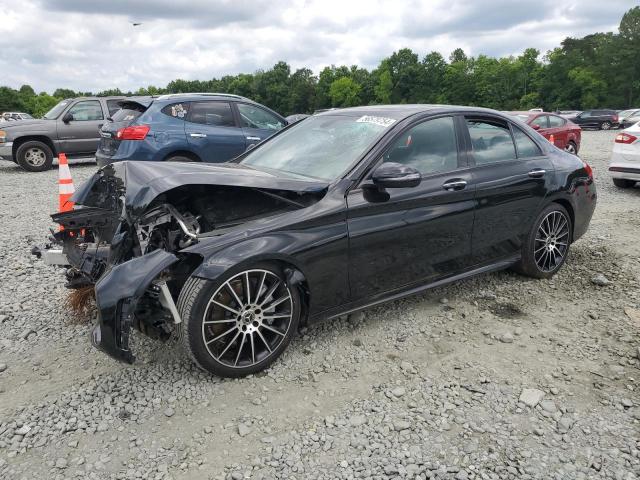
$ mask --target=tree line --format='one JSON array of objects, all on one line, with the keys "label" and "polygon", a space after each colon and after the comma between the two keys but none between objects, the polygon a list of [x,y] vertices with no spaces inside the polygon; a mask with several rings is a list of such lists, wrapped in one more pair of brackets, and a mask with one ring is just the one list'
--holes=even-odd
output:
[{"label": "tree line", "polygon": [[[459,47],[446,60],[439,52],[431,52],[422,57],[410,49],[404,48],[383,59],[375,69],[370,70],[356,66],[326,66],[317,76],[308,68],[293,69],[281,60],[270,69],[206,80],[173,80],[164,87],[150,86],[127,92],[115,89],[94,93],[99,96],[118,95],[156,95],[168,93],[219,92],[238,94],[266,105],[284,115],[312,112],[316,109],[374,104],[425,103],[471,105],[504,110],[514,110],[541,107],[545,110],[640,107],[640,7],[635,7],[624,13],[619,26],[619,33],[594,33],[581,38],[567,38],[557,47],[542,56],[538,50],[529,47],[519,56],[495,58],[484,55],[469,56]],[[45,92],[37,94],[30,85],[23,85],[19,90],[0,86],[0,111],[23,111],[39,117],[62,99],[93,94],[58,88],[51,95]]]}]

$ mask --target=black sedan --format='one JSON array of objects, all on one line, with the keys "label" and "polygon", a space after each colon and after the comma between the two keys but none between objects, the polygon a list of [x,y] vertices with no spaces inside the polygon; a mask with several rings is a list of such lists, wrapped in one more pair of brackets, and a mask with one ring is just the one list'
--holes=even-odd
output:
[{"label": "black sedan", "polygon": [[563,266],[571,244],[586,232],[597,201],[591,168],[575,156],[558,149],[519,120],[488,109],[418,105],[349,108],[317,114],[287,128],[227,164],[121,162],[103,168],[75,193],[75,210],[52,216],[63,228],[44,254],[49,263],[69,265],[66,277],[71,288],[94,289],[99,316],[93,335],[93,344],[118,359],[133,362],[128,338],[132,327],[163,342],[177,335],[198,366],[221,376],[242,376],[264,369],[280,355],[300,326],[321,319],[336,317],[477,274],[508,268],[536,278],[550,278]]}]

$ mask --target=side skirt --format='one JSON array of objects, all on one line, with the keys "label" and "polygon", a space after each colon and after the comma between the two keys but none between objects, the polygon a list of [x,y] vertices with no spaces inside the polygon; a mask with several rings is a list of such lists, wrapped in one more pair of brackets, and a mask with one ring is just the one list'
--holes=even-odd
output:
[{"label": "side skirt", "polygon": [[377,299],[373,301],[367,300],[356,302],[313,315],[309,319],[309,323],[336,318],[388,302],[424,292],[424,291],[478,275],[506,269],[520,260],[521,256],[517,255],[486,265],[429,283],[398,292],[392,293],[387,296]]}]

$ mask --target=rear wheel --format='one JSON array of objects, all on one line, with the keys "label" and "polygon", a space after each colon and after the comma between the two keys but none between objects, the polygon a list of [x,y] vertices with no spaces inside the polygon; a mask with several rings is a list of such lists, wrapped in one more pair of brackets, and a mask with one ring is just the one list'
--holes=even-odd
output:
[{"label": "rear wheel", "polygon": [[616,187],[623,188],[630,188],[634,186],[636,182],[632,180],[616,178],[615,179],[614,177],[613,182]]},{"label": "rear wheel", "polygon": [[607,121],[605,121],[600,124],[600,129],[603,130],[607,130],[611,129],[612,125],[611,122]]},{"label": "rear wheel", "polygon": [[27,141],[19,146],[16,152],[16,163],[22,167],[25,170],[32,172],[40,172],[50,169],[53,161],[53,153],[50,147],[44,143],[39,141]]},{"label": "rear wheel", "polygon": [[528,235],[522,249],[522,258],[515,267],[517,271],[525,275],[536,278],[551,278],[559,270],[566,260],[569,250],[571,236],[573,227],[570,216],[564,207],[553,202],[539,214]]},{"label": "rear wheel", "polygon": [[576,144],[572,141],[569,141],[566,145],[565,147],[565,151],[574,155],[577,155],[577,148]]},{"label": "rear wheel", "polygon": [[298,327],[300,312],[300,297],[297,289],[289,286],[280,268],[272,264],[260,264],[225,276],[215,282],[191,277],[186,283],[179,296],[178,305],[182,320],[182,334],[185,348],[197,365],[214,374],[225,377],[242,377],[264,369],[277,359],[290,342]]}]

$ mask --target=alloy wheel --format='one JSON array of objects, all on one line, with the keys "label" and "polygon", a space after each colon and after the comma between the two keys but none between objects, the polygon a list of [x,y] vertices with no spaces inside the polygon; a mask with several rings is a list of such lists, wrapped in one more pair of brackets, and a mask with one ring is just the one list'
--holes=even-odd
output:
[{"label": "alloy wheel", "polygon": [[574,144],[570,142],[568,143],[567,143],[565,147],[565,151],[571,154],[576,155],[576,148]]},{"label": "alloy wheel", "polygon": [[563,212],[555,210],[546,215],[541,221],[537,231],[534,246],[534,259],[539,270],[543,272],[551,272],[557,269],[562,263],[567,252],[568,248],[570,228],[569,220]]},{"label": "alloy wheel", "polygon": [[249,367],[265,360],[274,352],[285,338],[292,322],[294,308],[292,295],[286,283],[276,274],[268,270],[252,269],[237,274],[222,284],[211,297],[204,313],[202,325],[202,337],[207,350],[214,360],[226,366],[236,368]]},{"label": "alloy wheel", "polygon": [[41,149],[36,147],[33,147],[28,149],[25,153],[25,162],[34,167],[40,167],[44,164],[46,160],[46,156],[45,152]]},{"label": "alloy wheel", "polygon": [[604,130],[609,130],[611,127],[611,123],[607,122],[603,122],[601,126],[601,129]]}]

